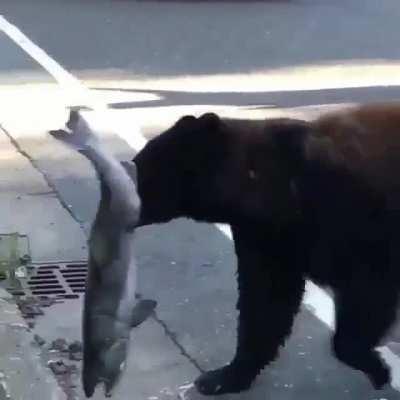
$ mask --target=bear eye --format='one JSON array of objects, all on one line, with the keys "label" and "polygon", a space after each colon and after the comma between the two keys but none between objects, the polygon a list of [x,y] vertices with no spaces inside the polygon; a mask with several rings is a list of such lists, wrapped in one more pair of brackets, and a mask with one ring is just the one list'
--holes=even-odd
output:
[{"label": "bear eye", "polygon": [[248,172],[249,177],[251,180],[255,180],[258,179],[258,175],[254,169],[249,169]]}]

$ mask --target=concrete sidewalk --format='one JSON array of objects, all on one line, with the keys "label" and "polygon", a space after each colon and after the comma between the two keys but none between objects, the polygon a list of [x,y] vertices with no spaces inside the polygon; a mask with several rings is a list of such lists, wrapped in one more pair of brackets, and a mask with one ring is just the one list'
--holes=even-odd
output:
[{"label": "concrete sidewalk", "polygon": [[[5,233],[17,231],[28,235],[31,243],[33,261],[38,262],[69,257],[79,259],[84,256],[84,235],[78,224],[72,220],[69,214],[60,204],[53,190],[49,187],[41,174],[34,168],[29,160],[19,152],[4,129],[0,129],[0,158],[1,162],[0,175],[1,190],[0,195],[0,232]],[[62,399],[66,397],[48,368],[41,360],[40,349],[33,342],[34,334],[23,319],[13,297],[1,287],[0,292],[0,346],[1,350],[0,361],[0,399],[16,399],[49,400]]]},{"label": "concrete sidewalk", "polygon": [[12,296],[2,288],[0,288],[0,346],[1,350],[0,359],[0,400],[30,399],[35,400],[63,400],[67,398],[47,367],[41,360],[40,348],[34,344],[34,334],[28,327],[25,321],[23,320]]}]

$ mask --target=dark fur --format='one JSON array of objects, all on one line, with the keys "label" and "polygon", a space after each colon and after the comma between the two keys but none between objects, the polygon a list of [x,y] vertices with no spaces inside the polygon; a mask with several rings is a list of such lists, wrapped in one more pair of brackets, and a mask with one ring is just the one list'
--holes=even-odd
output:
[{"label": "dark fur", "polygon": [[168,130],[148,143],[134,159],[138,169],[138,189],[142,202],[141,224],[160,223],[182,215],[201,221],[230,223],[232,227],[236,252],[238,258],[239,308],[238,338],[236,354],[229,366],[203,374],[196,382],[197,389],[206,394],[219,394],[247,389],[261,369],[275,359],[291,330],[292,324],[300,305],[306,279],[331,287],[335,297],[337,327],[332,346],[337,357],[346,364],[366,373],[376,388],[382,387],[390,378],[388,369],[374,349],[394,321],[400,285],[399,253],[400,245],[400,104],[384,104],[363,107],[326,116],[311,123],[287,119],[260,121],[219,119],[215,114],[206,114],[199,118],[184,117]]}]

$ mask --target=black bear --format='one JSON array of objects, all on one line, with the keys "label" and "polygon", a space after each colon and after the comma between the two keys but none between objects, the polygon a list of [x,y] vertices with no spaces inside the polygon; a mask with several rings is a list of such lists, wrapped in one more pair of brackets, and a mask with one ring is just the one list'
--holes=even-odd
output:
[{"label": "black bear", "polygon": [[400,284],[400,103],[365,105],[325,115],[311,122],[291,119],[274,119],[263,121],[221,119],[211,112],[200,117],[186,116],[165,132],[151,140],[134,158],[138,171],[138,190],[142,200],[141,224],[162,223],[177,217],[187,217],[200,221],[227,223],[231,225],[238,262],[239,314],[236,355],[228,366],[202,374],[195,382],[198,390],[204,394],[219,394],[246,390],[261,370],[277,357],[278,350],[290,333],[294,317],[298,311],[307,278],[333,290],[336,309],[336,331],[331,345],[337,358],[348,365],[365,373],[376,389],[384,386],[390,379],[389,370],[374,349],[395,320]]}]

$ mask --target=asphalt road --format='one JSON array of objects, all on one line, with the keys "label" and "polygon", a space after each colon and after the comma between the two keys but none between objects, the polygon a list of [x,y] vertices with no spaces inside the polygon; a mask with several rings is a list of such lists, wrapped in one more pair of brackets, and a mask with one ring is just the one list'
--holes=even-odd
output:
[{"label": "asphalt road", "polygon": [[[318,0],[268,1],[173,1],[39,0],[2,0],[0,12],[61,65],[93,89],[101,89],[108,102],[128,120],[145,115],[140,121],[142,130],[148,137],[156,133],[183,110],[223,107],[238,115],[267,116],[274,111],[296,112],[292,107],[302,107],[306,117],[307,107],[363,101],[395,99],[400,96],[399,84],[400,52],[398,29],[400,5],[397,0],[363,0],[323,2]],[[135,378],[124,381],[121,398],[150,398],[155,392],[160,399],[178,398],[177,387],[196,377],[200,370],[218,367],[229,360],[234,350],[236,285],[234,273],[235,263],[231,241],[213,226],[180,220],[165,225],[141,229],[137,245],[141,276],[141,291],[159,301],[157,319],[141,340],[140,357],[133,360],[132,377],[137,372],[146,383],[145,390]],[[256,399],[350,399],[355,400],[400,399],[400,393],[390,388],[382,392],[374,392],[364,377],[338,363],[329,353],[331,331],[308,310],[304,309],[297,320],[293,335],[278,361],[266,370],[249,392],[227,398]],[[91,221],[98,196],[96,183],[86,164],[76,157],[68,157],[70,165],[61,164],[57,155],[60,150],[39,138],[26,138],[21,134],[16,138],[57,190],[74,215],[86,228]],[[57,86],[53,77],[29,57],[5,35],[0,33],[0,103],[4,104],[0,118],[11,123],[21,117],[17,103],[24,110],[46,104],[46,96],[60,96],[46,86],[40,94],[20,85],[31,83]],[[44,334],[57,335],[62,331],[74,339],[79,335],[79,319],[64,322],[59,310],[54,310],[38,328]],[[112,136],[109,144],[124,159],[135,153],[122,139]],[[153,356],[155,351],[161,354],[162,362],[151,364],[146,357],[146,347]],[[137,97],[143,92],[157,96],[157,100],[145,101]],[[156,334],[155,325],[163,327],[165,336],[161,339]],[[78,312],[79,306],[71,303],[71,308],[62,312]],[[187,400],[199,398],[193,391],[185,394]],[[124,95],[121,99],[108,99],[114,92]],[[7,107],[6,95],[12,97],[13,106]],[[164,386],[171,388],[172,394],[161,391]]]}]

